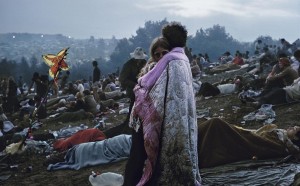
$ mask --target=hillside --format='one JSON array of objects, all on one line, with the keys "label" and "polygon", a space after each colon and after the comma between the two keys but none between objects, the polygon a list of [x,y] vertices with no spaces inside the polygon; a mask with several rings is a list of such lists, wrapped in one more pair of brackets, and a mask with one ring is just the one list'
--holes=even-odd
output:
[{"label": "hillside", "polygon": [[[86,186],[90,185],[88,178],[92,171],[101,173],[108,172],[113,172],[123,174],[126,162],[126,160],[120,162],[92,167],[84,168],[77,171],[73,170],[62,170],[49,172],[43,164],[47,156],[43,154],[22,154],[7,158],[1,161],[9,162],[16,167],[10,169],[7,172],[10,177],[4,184],[8,186],[23,185],[29,185],[34,186],[43,185],[54,186],[63,185],[77,185]],[[200,100],[196,96],[197,102],[196,102],[198,114],[204,109],[208,109],[209,113],[208,117],[220,117],[232,124],[236,124],[242,127],[247,128],[256,129],[264,125],[261,121],[255,121],[243,122],[243,117],[251,112],[255,111],[255,109],[244,104],[239,100],[237,94],[220,96],[204,100]],[[300,103],[296,104],[289,104],[273,107],[276,114],[274,123],[278,125],[281,128],[285,128],[292,125],[299,125],[298,120],[300,117]],[[69,125],[76,126],[84,123],[92,128],[95,124],[94,120],[90,120],[86,119],[70,123],[45,123],[41,128],[33,132],[35,133],[44,132],[50,130],[54,131]],[[105,113],[103,116],[107,118],[105,131],[106,130],[121,123],[125,119],[125,115],[119,114],[119,109],[114,112]],[[225,76],[232,77],[233,74],[222,74],[203,78],[203,81],[217,81]],[[198,119],[198,123],[204,122],[207,118],[202,117]],[[234,74],[244,73],[242,72],[236,72]],[[129,105],[125,102],[125,106]]]}]

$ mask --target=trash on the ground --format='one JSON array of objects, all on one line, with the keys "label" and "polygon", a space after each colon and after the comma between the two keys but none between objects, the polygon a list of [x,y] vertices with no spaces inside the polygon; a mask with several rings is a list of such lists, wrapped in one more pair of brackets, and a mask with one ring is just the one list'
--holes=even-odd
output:
[{"label": "trash on the ground", "polygon": [[201,118],[208,117],[210,112],[210,110],[209,112],[210,108],[207,108],[203,109],[197,109],[196,112],[197,118]]},{"label": "trash on the ground", "polygon": [[129,107],[128,107],[121,109],[119,112],[119,114],[128,114],[129,112]]},{"label": "trash on the ground", "polygon": [[89,176],[89,180],[92,186],[104,186],[102,185],[109,186],[119,186],[123,185],[124,179],[122,175],[120,174],[115,173],[111,172],[104,173],[100,174],[98,174],[93,171],[91,175]]},{"label": "trash on the ground", "polygon": [[275,119],[275,115],[276,116],[275,112],[272,108],[273,105],[269,104],[263,104],[260,109],[259,108],[256,112],[252,112],[242,118],[246,121],[251,121],[255,120],[262,121],[269,119],[271,120],[267,121],[268,122],[272,122],[271,119],[274,119],[273,122]]},{"label": "trash on the ground", "polygon": [[240,108],[241,107],[236,106],[232,106],[232,109],[234,113],[237,113]]}]

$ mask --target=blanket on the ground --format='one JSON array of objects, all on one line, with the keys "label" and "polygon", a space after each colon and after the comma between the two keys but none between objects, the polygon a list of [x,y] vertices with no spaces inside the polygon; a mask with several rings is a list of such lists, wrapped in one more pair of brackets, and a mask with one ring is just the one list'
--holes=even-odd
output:
[{"label": "blanket on the ground", "polygon": [[228,185],[247,185],[252,186],[267,185],[284,185],[288,186],[293,184],[295,175],[300,172],[300,167],[299,162],[292,162],[284,163],[277,165],[280,159],[273,159],[271,160],[243,161],[210,168],[201,169],[202,184],[203,186]]},{"label": "blanket on the ground", "polygon": [[269,132],[258,135],[251,131],[236,127],[218,118],[214,118],[212,119],[197,125],[199,133],[198,138],[198,146],[199,168],[204,168],[216,166],[229,163],[236,162],[244,160],[259,159],[259,160],[266,159],[278,158],[287,156],[289,153],[284,142],[280,140],[276,133],[272,132]]}]

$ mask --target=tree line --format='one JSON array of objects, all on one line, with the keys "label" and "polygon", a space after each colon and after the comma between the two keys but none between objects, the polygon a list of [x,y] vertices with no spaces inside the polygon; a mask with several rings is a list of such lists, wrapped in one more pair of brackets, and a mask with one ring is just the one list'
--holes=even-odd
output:
[{"label": "tree line", "polygon": [[[147,51],[149,51],[149,46],[154,38],[160,35],[162,26],[169,23],[166,19],[159,21],[146,21],[144,27],[141,27],[136,30],[136,34],[130,37],[117,40],[112,38],[114,44],[106,44],[102,38],[98,41],[92,36],[87,41],[80,41],[81,48],[88,48],[88,50],[79,50],[77,46],[72,52],[72,46],[67,46],[72,53],[72,59],[70,62],[67,55],[67,60],[71,67],[70,71],[71,73],[70,80],[84,79],[89,80],[92,74],[92,61],[97,60],[103,75],[104,76],[117,71],[118,68],[121,69],[123,65],[130,57],[130,53],[138,46],[143,48]],[[238,50],[242,52],[248,51],[253,54],[254,52],[254,44],[257,39],[261,39],[266,44],[276,44],[280,43],[269,36],[258,36],[258,38],[252,42],[240,42],[227,33],[225,27],[218,25],[213,25],[213,27],[205,29],[201,28],[197,30],[195,35],[191,35],[188,37],[187,46],[192,49],[192,53],[197,55],[200,53],[204,54],[205,52],[210,57],[211,61],[215,61],[226,51],[233,53]],[[40,61],[42,60],[34,55],[31,58],[23,57],[18,61],[7,58],[2,58],[0,62],[0,72],[1,76],[12,76],[16,79],[20,76],[22,76],[25,82],[30,83],[33,72],[38,72],[41,74],[48,74],[49,67],[44,63]],[[60,35],[59,40],[71,45],[74,45],[64,37]],[[77,59],[81,57],[81,63],[77,62],[72,62],[73,59]],[[89,44],[97,41],[98,43],[95,48],[94,46]],[[3,44],[3,40],[0,36],[0,40]],[[52,53],[58,52],[57,50]],[[104,53],[104,48],[106,49]]]}]

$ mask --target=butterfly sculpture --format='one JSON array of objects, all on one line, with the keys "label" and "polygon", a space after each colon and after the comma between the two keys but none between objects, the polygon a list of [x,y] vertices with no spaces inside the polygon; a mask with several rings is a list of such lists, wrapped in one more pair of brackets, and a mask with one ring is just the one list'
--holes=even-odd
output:
[{"label": "butterfly sculpture", "polygon": [[51,77],[55,80],[57,79],[59,71],[62,70],[68,70],[69,68],[68,64],[65,61],[67,53],[67,50],[70,48],[65,48],[60,51],[57,55],[51,54],[42,55],[42,57],[46,64],[50,67],[49,72],[50,77]]}]

